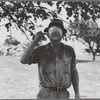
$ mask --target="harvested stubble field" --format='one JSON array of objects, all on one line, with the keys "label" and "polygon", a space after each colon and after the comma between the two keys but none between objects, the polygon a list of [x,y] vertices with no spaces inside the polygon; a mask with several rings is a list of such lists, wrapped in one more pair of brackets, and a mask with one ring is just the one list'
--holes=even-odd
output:
[{"label": "harvested stubble field", "polygon": [[[36,64],[34,65],[24,65],[20,63],[20,57],[4,56],[0,56],[0,99],[35,99],[38,92],[38,87],[39,83],[38,78],[38,68]],[[80,94],[81,98],[100,98],[100,56],[97,56],[95,62],[92,61],[92,59],[91,55],[78,55],[77,58],[77,68],[79,73],[80,83]],[[74,94],[74,92],[72,86],[68,89],[70,93],[70,98],[73,98]]]}]

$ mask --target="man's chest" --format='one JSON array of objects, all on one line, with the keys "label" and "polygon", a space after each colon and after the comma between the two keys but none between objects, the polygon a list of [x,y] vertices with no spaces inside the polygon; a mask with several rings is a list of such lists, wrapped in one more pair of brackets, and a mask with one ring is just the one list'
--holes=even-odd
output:
[{"label": "man's chest", "polygon": [[41,56],[39,64],[39,67],[41,67],[42,71],[47,74],[53,73],[57,73],[55,74],[60,73],[58,74],[62,73],[69,74],[71,69],[71,60],[72,58],[70,54],[65,52],[60,53],[56,54],[51,52],[52,53],[49,52],[45,52],[47,53],[43,54],[43,56]]}]

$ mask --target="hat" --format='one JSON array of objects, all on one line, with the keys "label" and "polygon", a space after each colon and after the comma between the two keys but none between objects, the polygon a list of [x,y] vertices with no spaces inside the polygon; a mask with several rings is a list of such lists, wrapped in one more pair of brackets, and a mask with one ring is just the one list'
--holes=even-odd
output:
[{"label": "hat", "polygon": [[63,32],[64,36],[66,32],[67,34],[67,30],[64,28],[63,23],[60,19],[53,19],[47,28],[44,29],[44,32],[48,32],[48,29],[53,26],[56,26],[61,28]]}]

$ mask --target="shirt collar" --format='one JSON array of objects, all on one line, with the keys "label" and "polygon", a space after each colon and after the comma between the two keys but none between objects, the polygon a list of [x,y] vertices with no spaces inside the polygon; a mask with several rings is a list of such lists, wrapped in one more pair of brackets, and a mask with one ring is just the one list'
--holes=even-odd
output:
[{"label": "shirt collar", "polygon": [[[49,42],[46,46],[46,51],[53,49],[52,48],[51,44]],[[60,51],[64,50],[64,44],[62,42],[61,45]]]}]

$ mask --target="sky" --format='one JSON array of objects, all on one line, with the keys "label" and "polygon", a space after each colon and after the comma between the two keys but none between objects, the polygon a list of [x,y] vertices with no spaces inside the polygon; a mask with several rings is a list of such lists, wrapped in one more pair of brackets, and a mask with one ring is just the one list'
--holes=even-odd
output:
[{"label": "sky", "polygon": [[[1,25],[5,24],[8,22],[3,20],[0,22],[0,26],[1,26],[0,28],[0,44],[1,46],[4,42],[4,40],[8,37],[6,36],[11,34],[9,33],[12,32],[12,36],[14,37],[22,43],[24,43],[26,40],[26,38],[25,35],[19,30],[15,28],[17,27],[13,26],[14,27],[10,29],[12,30],[8,32],[7,33],[7,28],[6,30],[5,26],[2,26]],[[42,21],[40,18],[37,22],[37,26],[38,25],[42,23],[43,27],[41,28],[36,28],[35,31],[32,32],[36,32],[35,33],[39,31],[43,31],[49,24],[50,20],[46,20]],[[56,9],[55,6],[50,7],[50,6],[47,7],[46,3],[45,5],[44,3],[43,6],[49,8],[48,9],[52,10]],[[66,14],[63,10],[62,13],[64,16],[62,17],[63,16],[59,16],[63,19],[65,19],[64,15],[65,17],[65,13]],[[55,2],[56,2],[56,1],[55,0]],[[66,25],[65,24],[65,26],[66,26]],[[27,34],[27,33],[26,32],[26,34]],[[31,37],[30,36],[30,38],[31,38]]]},{"label": "sky", "polygon": [[[0,22],[0,44],[1,46],[4,42],[4,41],[7,37],[8,34],[9,36],[11,32],[12,34],[12,36],[16,38],[16,39],[22,43],[24,43],[26,40],[26,38],[24,34],[18,29],[13,25],[13,27],[11,27],[11,31],[7,32],[7,28],[6,30],[5,26],[1,26],[2,25],[7,23],[8,22],[3,20]],[[40,18],[37,23],[38,25],[42,23],[43,25],[43,27],[41,28],[35,28],[37,29],[33,32],[43,31],[49,24],[50,20],[48,20],[42,21]],[[61,11],[63,12],[61,13],[63,16],[58,15],[64,20],[66,20],[66,16],[65,18],[66,14],[65,11]],[[53,10],[56,9],[54,5],[53,7],[48,6],[48,10],[49,9]],[[96,21],[98,25],[99,28],[100,26],[100,19],[96,20]],[[72,17],[68,20],[66,21],[69,22],[69,20],[73,20],[73,17]],[[64,26],[67,26],[68,24],[64,22]],[[47,7],[47,5],[42,5],[45,6]],[[30,36],[29,38],[31,38]]]},{"label": "sky", "polygon": [[[20,41],[22,42],[20,43],[24,43],[26,41],[26,37],[25,36],[20,30],[15,28],[16,27],[12,27],[11,30],[12,36],[19,40]],[[0,44],[1,46],[4,42],[4,41],[7,37],[7,35],[10,35],[10,30],[8,33],[7,30],[5,27],[5,26],[1,26],[1,25],[5,24],[3,23],[5,22],[0,22],[0,26],[2,27],[0,27]],[[42,28],[36,28],[35,32],[42,31],[47,27],[50,21],[49,20],[45,20],[43,23],[41,20],[38,21],[44,25]],[[100,28],[100,19],[96,20],[97,23],[99,28]],[[66,27],[66,23],[64,23],[65,25]],[[31,37],[30,36],[30,38],[31,38]]]}]

